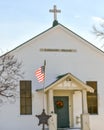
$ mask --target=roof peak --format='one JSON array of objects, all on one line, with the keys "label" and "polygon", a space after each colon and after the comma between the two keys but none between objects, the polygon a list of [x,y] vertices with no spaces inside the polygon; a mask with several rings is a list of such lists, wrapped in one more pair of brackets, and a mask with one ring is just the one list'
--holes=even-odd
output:
[{"label": "roof peak", "polygon": [[58,25],[58,21],[56,20],[54,20],[53,23],[53,27]]}]

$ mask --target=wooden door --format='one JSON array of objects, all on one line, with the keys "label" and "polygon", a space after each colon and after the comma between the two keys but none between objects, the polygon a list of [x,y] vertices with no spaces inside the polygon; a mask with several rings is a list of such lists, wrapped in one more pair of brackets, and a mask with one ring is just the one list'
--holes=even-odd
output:
[{"label": "wooden door", "polygon": [[57,127],[60,128],[69,128],[69,106],[68,108],[69,104],[69,97],[65,96],[55,96],[54,99],[54,106],[55,112],[57,115]]}]

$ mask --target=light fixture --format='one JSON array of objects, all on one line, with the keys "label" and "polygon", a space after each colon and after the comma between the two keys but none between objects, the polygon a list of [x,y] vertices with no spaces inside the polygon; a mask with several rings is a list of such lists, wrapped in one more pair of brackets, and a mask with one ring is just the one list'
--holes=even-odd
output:
[{"label": "light fixture", "polygon": [[67,82],[71,82],[71,78],[69,77],[67,78],[66,79]]},{"label": "light fixture", "polygon": [[71,87],[72,85],[72,81],[70,77],[67,77],[66,80],[66,85],[67,87]]}]

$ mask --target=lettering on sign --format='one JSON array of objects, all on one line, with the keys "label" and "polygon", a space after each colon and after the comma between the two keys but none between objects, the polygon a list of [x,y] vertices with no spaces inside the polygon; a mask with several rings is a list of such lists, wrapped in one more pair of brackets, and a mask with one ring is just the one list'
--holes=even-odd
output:
[{"label": "lettering on sign", "polygon": [[41,48],[40,51],[43,52],[76,52],[78,50],[74,49],[53,49],[45,48]]}]

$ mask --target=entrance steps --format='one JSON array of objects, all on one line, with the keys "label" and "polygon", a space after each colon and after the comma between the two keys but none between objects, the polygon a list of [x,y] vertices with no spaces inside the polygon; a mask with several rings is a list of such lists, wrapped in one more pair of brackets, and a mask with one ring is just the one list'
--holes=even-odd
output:
[{"label": "entrance steps", "polygon": [[81,130],[81,128],[59,128],[56,130]]},{"label": "entrance steps", "polygon": [[[81,130],[81,128],[57,128],[57,130]],[[49,130],[49,128],[45,128],[45,130]]]}]

